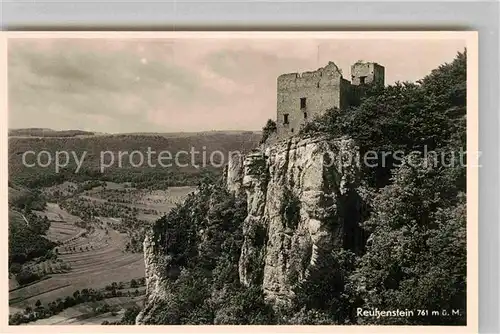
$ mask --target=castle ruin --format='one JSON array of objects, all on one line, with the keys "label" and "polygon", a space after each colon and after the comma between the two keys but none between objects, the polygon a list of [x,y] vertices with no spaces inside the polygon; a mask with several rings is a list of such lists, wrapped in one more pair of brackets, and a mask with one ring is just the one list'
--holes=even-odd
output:
[{"label": "castle ruin", "polygon": [[315,71],[299,73],[291,73],[280,75],[277,80],[277,116],[276,125],[278,138],[285,138],[294,134],[309,120],[333,108],[343,109],[356,103],[363,91],[363,87],[377,83],[384,86],[385,74],[384,67],[376,63],[359,61],[351,66],[351,81],[344,79],[340,70],[333,62],[329,62],[326,66]]}]

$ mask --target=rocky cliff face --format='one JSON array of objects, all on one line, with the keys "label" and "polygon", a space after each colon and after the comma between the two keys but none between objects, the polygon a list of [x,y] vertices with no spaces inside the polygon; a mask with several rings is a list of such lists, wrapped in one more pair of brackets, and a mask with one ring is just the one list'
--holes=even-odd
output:
[{"label": "rocky cliff face", "polygon": [[154,308],[163,301],[168,298],[167,280],[168,264],[169,257],[165,254],[163,249],[158,241],[159,238],[155,235],[154,231],[150,231],[146,234],[143,246],[145,265],[146,293],[146,300],[145,307],[139,314],[136,319],[136,324],[144,324],[148,323],[151,314],[154,313]]},{"label": "rocky cliff face", "polygon": [[[357,149],[352,141],[347,139],[331,140],[324,138],[305,139],[291,138],[260,151],[256,151],[245,158],[241,186],[232,184],[227,186],[237,189],[243,188],[246,192],[248,204],[248,214],[243,227],[245,238],[239,263],[240,281],[246,285],[257,284],[262,286],[267,300],[275,304],[286,303],[293,297],[293,289],[296,285],[309,279],[311,273],[319,267],[331,261],[335,250],[346,248],[356,250],[361,244],[358,227],[362,201],[359,193],[359,171],[352,159],[356,158]],[[229,183],[236,178],[228,178]]]},{"label": "rocky cliff face", "polygon": [[[242,227],[244,239],[239,260],[239,275],[241,283],[247,286],[255,285],[262,286],[266,300],[274,305],[285,304],[292,299],[296,285],[313,279],[315,271],[335,260],[335,251],[347,248],[355,251],[363,244],[359,229],[363,202],[359,185],[359,170],[354,161],[357,151],[353,141],[348,139],[308,138],[293,137],[264,148],[256,149],[245,157],[233,156],[225,171],[225,180],[227,189],[239,196],[247,196],[247,216]],[[147,295],[146,307],[137,318],[137,324],[146,323],[148,314],[157,302],[169,297],[165,282],[168,265],[165,265],[165,251],[154,243],[158,238],[154,232],[147,236],[144,245],[146,269]]]}]

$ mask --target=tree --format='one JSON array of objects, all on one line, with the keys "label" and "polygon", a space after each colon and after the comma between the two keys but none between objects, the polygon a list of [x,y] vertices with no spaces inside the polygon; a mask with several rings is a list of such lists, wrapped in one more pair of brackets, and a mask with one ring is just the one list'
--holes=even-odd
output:
[{"label": "tree", "polygon": [[231,291],[231,295],[228,295],[226,300],[218,308],[215,315],[214,323],[218,325],[261,325],[274,324],[275,322],[273,310],[270,305],[264,302],[263,294],[259,287],[254,287],[244,288],[242,287],[234,291]]},{"label": "tree", "polygon": [[9,271],[14,274],[18,274],[22,269],[22,265],[18,263],[11,263],[9,266]]},{"label": "tree", "polygon": [[134,279],[133,278],[130,282],[130,287],[133,288],[137,288],[138,286],[138,284],[136,280]]},{"label": "tree", "polygon": [[64,305],[64,301],[60,298],[57,298],[56,301],[56,308],[58,311],[62,311],[65,307]]},{"label": "tree", "polygon": [[35,305],[37,308],[41,306],[42,304],[40,300],[38,299],[35,304]]},{"label": "tree", "polygon": [[[417,151],[405,157],[399,167],[391,166],[389,182],[385,182],[373,199],[371,216],[364,224],[365,230],[370,233],[365,253],[360,259],[348,285],[354,299],[361,300],[365,308],[436,309],[453,309],[466,310],[466,249],[465,168],[458,153],[466,147],[465,126],[466,102],[466,52],[462,52],[450,63],[442,65],[409,90],[403,89],[390,100],[388,94],[381,98],[389,103],[384,106],[377,102],[377,97],[371,97],[361,104],[361,114],[353,116],[353,120],[362,116],[367,120],[364,135],[365,145],[376,144],[387,149],[403,148]],[[465,324],[465,312],[460,312],[460,316],[450,317],[434,316],[397,319],[382,318],[369,321],[386,324],[393,322],[413,324]],[[380,129],[392,129],[390,137],[377,137],[373,133],[385,133]],[[385,112],[377,121],[374,111],[378,110]],[[436,154],[423,157],[424,148]],[[361,323],[367,319],[357,319]]]},{"label": "tree", "polygon": [[66,296],[64,300],[64,308],[67,308],[72,306],[76,304],[76,303],[75,299],[70,296]]},{"label": "tree", "polygon": [[18,283],[22,285],[30,283],[40,279],[40,278],[38,274],[33,272],[29,269],[23,269],[21,272],[16,275],[16,279],[18,282]]},{"label": "tree", "polygon": [[[375,196],[372,216],[364,224],[365,228],[371,232],[365,254],[360,258],[359,263],[351,278],[350,288],[364,301],[364,307],[384,309],[398,308],[415,310],[450,309],[466,310],[466,218],[465,195],[456,188],[456,179],[461,177],[453,169],[436,168],[415,156],[411,160],[421,162],[415,166],[404,165],[395,173],[392,184],[384,188]],[[460,316],[418,316],[401,319],[397,318],[363,319],[357,320],[388,324],[405,322],[409,324],[465,324],[465,312]]]},{"label": "tree", "polygon": [[9,315],[9,325],[18,325],[26,322],[27,319],[24,314],[21,313],[23,312],[18,312],[12,315]]},{"label": "tree", "polygon": [[80,300],[84,302],[88,301],[90,296],[89,289],[85,289],[87,288],[83,289],[82,288],[80,295]]},{"label": "tree", "polygon": [[262,137],[260,141],[261,144],[266,142],[269,137],[277,131],[276,121],[269,119],[266,123],[262,130]]},{"label": "tree", "polygon": [[283,324],[292,325],[336,325],[338,324],[335,319],[333,319],[332,315],[326,312],[321,311],[314,309],[307,309],[305,306],[291,316],[285,316],[282,320]]},{"label": "tree", "polygon": [[52,315],[57,313],[57,304],[54,302],[50,302],[48,305],[50,314],[52,314]]}]

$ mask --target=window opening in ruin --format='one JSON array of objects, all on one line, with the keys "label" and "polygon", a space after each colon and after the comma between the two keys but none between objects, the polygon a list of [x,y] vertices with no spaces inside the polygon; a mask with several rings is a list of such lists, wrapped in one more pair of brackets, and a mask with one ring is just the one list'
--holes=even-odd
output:
[{"label": "window opening in ruin", "polygon": [[283,124],[289,124],[289,114],[284,114],[284,117]]},{"label": "window opening in ruin", "polygon": [[300,108],[302,109],[306,108],[306,98],[300,98]]},{"label": "window opening in ruin", "polygon": [[291,130],[292,134],[294,131],[293,127]]},{"label": "window opening in ruin", "polygon": [[366,82],[365,83],[366,79],[366,76],[360,76],[360,84],[365,84]]},{"label": "window opening in ruin", "polygon": [[302,113],[304,114],[304,119],[307,119],[307,112]]}]

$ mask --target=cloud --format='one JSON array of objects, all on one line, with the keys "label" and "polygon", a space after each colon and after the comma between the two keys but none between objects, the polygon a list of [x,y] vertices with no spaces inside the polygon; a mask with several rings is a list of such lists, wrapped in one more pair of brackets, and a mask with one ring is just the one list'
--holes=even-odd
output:
[{"label": "cloud", "polygon": [[214,39],[195,39],[9,39],[8,73],[9,77],[9,126],[14,128],[25,127],[45,127],[59,129],[82,129],[106,132],[187,131],[238,129],[259,130],[268,118],[274,118],[276,106],[276,77],[283,73],[313,70],[332,60],[343,69],[344,77],[349,78],[350,65],[359,59],[376,61],[386,66],[386,82],[391,83],[398,80],[418,80],[440,64],[452,60],[457,51],[462,51],[466,44],[460,40],[370,40]]}]

